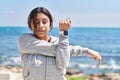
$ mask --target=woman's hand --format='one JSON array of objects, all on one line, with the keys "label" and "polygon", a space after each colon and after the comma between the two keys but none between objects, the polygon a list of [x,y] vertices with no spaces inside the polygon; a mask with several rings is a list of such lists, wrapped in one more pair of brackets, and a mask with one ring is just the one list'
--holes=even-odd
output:
[{"label": "woman's hand", "polygon": [[60,20],[59,25],[60,32],[61,31],[68,31],[69,27],[70,29],[71,22],[70,18],[66,18],[62,20]]},{"label": "woman's hand", "polygon": [[102,58],[99,53],[93,50],[90,50],[89,48],[88,53],[89,57],[90,56],[97,61],[98,61],[98,65],[102,64]]}]

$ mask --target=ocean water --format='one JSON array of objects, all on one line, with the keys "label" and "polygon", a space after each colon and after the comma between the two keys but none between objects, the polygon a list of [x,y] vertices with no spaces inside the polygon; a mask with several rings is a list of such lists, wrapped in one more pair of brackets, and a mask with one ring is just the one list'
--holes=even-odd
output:
[{"label": "ocean water", "polygon": [[[110,72],[120,72],[120,28],[88,28],[72,27],[69,31],[69,37],[70,45],[78,45],[92,49],[98,51],[102,56],[102,66],[101,64],[98,68],[97,63],[97,62],[91,58],[87,56],[72,56],[70,62],[69,68],[76,68],[83,71],[84,73],[89,74],[99,73]],[[18,52],[17,44],[17,40],[19,36],[23,33],[31,33],[31,31],[26,27],[11,27],[7,26],[9,27],[0,27],[0,65],[1,65],[20,66],[21,62],[20,60],[20,56]],[[57,36],[58,36],[59,32],[58,27],[54,27],[52,31],[51,30],[50,35]]]}]

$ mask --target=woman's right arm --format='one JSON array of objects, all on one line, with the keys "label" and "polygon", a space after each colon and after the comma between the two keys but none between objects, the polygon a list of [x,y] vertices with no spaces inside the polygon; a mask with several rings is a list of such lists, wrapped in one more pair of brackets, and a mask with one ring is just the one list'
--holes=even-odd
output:
[{"label": "woman's right arm", "polygon": [[31,35],[33,34],[25,33],[21,35],[18,40],[18,49],[21,54],[39,54],[49,56],[56,56],[56,51],[57,53],[56,49],[56,45],[52,45],[49,43],[45,41],[36,39],[34,36]]},{"label": "woman's right arm", "polygon": [[96,60],[97,61],[98,61],[99,66],[102,62],[102,58],[100,54],[98,54],[100,53],[91,49],[79,46],[69,46],[70,51],[70,55],[73,56],[77,56],[84,55],[89,56]]}]

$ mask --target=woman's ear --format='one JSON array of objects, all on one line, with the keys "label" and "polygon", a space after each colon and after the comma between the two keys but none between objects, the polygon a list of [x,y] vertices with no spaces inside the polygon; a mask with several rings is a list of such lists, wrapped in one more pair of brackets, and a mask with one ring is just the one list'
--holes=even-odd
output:
[{"label": "woman's ear", "polygon": [[33,20],[32,18],[30,25],[32,31],[34,32],[34,28],[35,30]]}]

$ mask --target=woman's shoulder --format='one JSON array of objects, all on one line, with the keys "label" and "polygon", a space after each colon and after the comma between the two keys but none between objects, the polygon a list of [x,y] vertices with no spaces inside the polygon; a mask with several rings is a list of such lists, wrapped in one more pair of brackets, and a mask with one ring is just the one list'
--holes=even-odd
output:
[{"label": "woman's shoulder", "polygon": [[20,35],[18,39],[19,40],[23,40],[28,39],[33,37],[34,36],[30,33],[24,33]]},{"label": "woman's shoulder", "polygon": [[32,37],[33,36],[32,33],[24,33],[20,35],[19,38],[21,38]]},{"label": "woman's shoulder", "polygon": [[24,33],[19,36],[21,37],[32,36],[32,33]]}]

